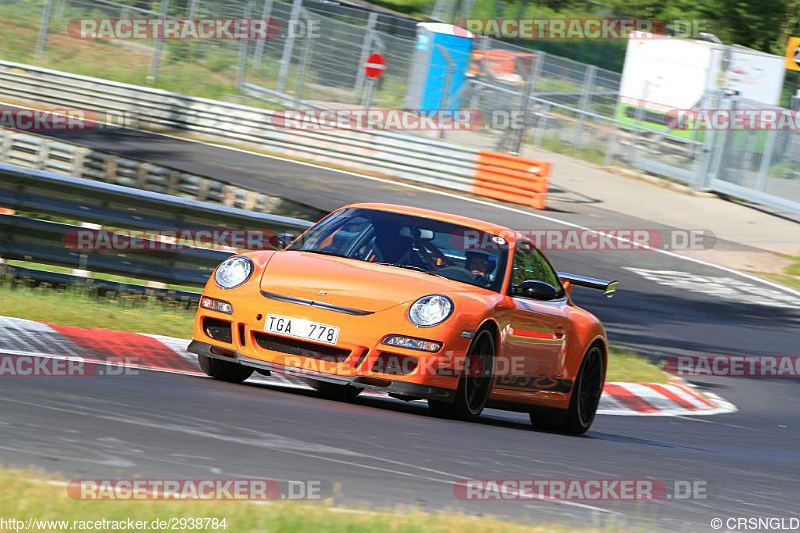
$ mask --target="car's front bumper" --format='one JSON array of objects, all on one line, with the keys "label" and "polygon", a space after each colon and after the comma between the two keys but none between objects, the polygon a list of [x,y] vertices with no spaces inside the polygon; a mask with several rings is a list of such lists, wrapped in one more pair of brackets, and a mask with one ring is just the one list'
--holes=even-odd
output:
[{"label": "car's front bumper", "polygon": [[259,370],[265,370],[291,376],[343,385],[351,385],[363,389],[376,390],[403,397],[431,399],[447,402],[454,402],[455,390],[446,388],[402,381],[385,377],[378,378],[360,375],[340,375],[316,371],[311,369],[289,366],[248,357],[228,348],[222,348],[201,341],[193,340],[188,347],[188,351],[195,354],[230,362],[236,363]]},{"label": "car's front bumper", "polygon": [[[199,306],[195,319],[193,340],[212,347],[202,354],[225,359],[230,353],[238,363],[267,370],[335,383],[348,383],[365,388],[389,389],[394,394],[427,398],[453,398],[465,363],[465,358],[480,317],[458,309],[451,318],[436,327],[421,328],[412,324],[407,315],[409,302],[373,312],[312,302],[310,306],[297,297],[275,294],[283,291],[266,292],[255,279],[235,289],[223,290],[210,283],[206,286],[203,296],[231,303],[232,308],[229,314]],[[267,331],[266,321],[269,314],[338,327],[340,332],[334,345]],[[400,335],[441,343],[441,348],[434,352],[383,344],[388,335]],[[415,391],[415,393],[394,392],[399,389]],[[213,331],[216,323],[222,330]]]}]

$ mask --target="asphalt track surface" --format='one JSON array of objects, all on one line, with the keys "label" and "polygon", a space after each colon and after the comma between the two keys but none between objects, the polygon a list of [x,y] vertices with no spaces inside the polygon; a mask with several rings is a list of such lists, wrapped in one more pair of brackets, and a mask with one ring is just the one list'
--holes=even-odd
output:
[{"label": "asphalt track surface", "polygon": [[[423,404],[365,397],[350,405],[321,399],[306,391],[281,389],[261,384],[232,385],[195,377],[143,371],[137,376],[62,378],[5,378],[0,393],[0,459],[11,465],[34,465],[61,472],[69,477],[126,478],[265,477],[279,479],[325,479],[337,484],[336,504],[415,505],[428,509],[454,508],[535,523],[552,522],[585,525],[624,524],[662,530],[710,531],[712,517],[797,517],[800,428],[798,379],[711,378],[698,381],[741,409],[737,413],[707,417],[655,418],[599,416],[588,435],[577,437],[533,431],[524,416],[491,410],[477,424],[443,420],[429,416]],[[794,294],[727,271],[655,251],[549,252],[559,270],[621,280],[617,296],[609,301],[590,291],[575,289],[575,299],[605,321],[611,342],[657,357],[672,354],[763,354],[796,355],[800,350],[800,299]],[[586,198],[556,203],[557,210],[543,213],[471,200],[292,162],[130,130],[54,133],[65,140],[214,177],[328,210],[353,201],[387,201],[437,209],[494,221],[519,229],[564,229],[559,221],[595,228],[664,228],[602,210]],[[706,500],[665,499],[658,502],[464,502],[454,498],[452,483],[464,479],[584,479],[609,478],[707,481],[710,493]],[[629,267],[730,279],[726,285],[750,284],[758,292],[776,291],[787,298],[782,306],[765,305],[756,298],[721,296],[655,283],[625,268]]]}]

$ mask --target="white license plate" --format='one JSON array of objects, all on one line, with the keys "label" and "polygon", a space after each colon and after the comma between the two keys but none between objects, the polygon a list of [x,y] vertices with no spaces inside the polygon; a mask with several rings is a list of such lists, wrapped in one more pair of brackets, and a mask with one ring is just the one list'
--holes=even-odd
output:
[{"label": "white license plate", "polygon": [[265,321],[264,330],[269,332],[335,345],[338,339],[339,327],[318,323],[303,319],[276,315],[268,314]]}]

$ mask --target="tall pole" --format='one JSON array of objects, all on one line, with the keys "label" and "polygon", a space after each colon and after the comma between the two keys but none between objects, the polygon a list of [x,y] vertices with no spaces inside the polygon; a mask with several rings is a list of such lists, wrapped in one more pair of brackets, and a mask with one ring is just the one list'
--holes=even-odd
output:
[{"label": "tall pole", "polygon": [[294,28],[297,24],[300,16],[300,11],[302,7],[302,0],[293,0],[289,23],[288,23],[286,40],[284,46],[279,73],[279,77],[277,87],[277,91],[281,92],[285,91],[286,81],[293,53],[294,41]]},{"label": "tall pole", "polygon": [[[149,74],[147,79],[149,84],[154,84],[156,80],[159,64],[161,51],[162,39],[163,36],[161,31],[159,31],[154,48],[150,66]],[[159,19],[163,19],[167,18],[169,4],[169,0],[161,0]]]},{"label": "tall pole", "polygon": [[36,47],[36,55],[40,57],[44,53],[52,16],[52,12],[54,0],[47,0],[42,15]]},{"label": "tall pole", "polygon": [[[248,51],[248,39],[243,37],[240,41],[239,57],[237,71],[237,89],[240,93],[244,88],[246,80],[247,61]],[[253,8],[253,0],[248,0],[245,5],[243,19],[250,19]]]},{"label": "tall pole", "polygon": [[[259,39],[256,43],[252,65],[253,69],[259,68],[261,64],[265,43],[265,39]],[[264,0],[262,15],[262,19],[266,20],[270,19],[273,5],[273,0]],[[269,32],[271,25],[267,27]]]},{"label": "tall pole", "polygon": [[371,12],[368,19],[367,27],[362,44],[362,48],[359,60],[355,87],[356,93],[360,92],[363,86],[365,77],[363,66],[372,48],[373,35],[375,27],[377,23],[377,12]]}]

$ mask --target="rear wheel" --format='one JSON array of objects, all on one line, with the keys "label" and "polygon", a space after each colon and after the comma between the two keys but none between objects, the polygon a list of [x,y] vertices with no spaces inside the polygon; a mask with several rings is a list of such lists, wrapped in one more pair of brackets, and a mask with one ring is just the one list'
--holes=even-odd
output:
[{"label": "rear wheel", "polygon": [[236,363],[221,360],[202,355],[198,355],[199,366],[203,372],[212,377],[219,380],[232,383],[241,383],[253,374],[253,369]]},{"label": "rear wheel", "polygon": [[324,398],[339,401],[352,401],[364,390],[350,385],[342,385],[320,381],[313,380],[309,380],[309,384]]},{"label": "rear wheel", "polygon": [[604,365],[602,349],[595,345],[585,355],[575,383],[566,416],[556,424],[531,414],[531,423],[535,426],[575,434],[584,434],[593,423],[602,393],[604,382]]},{"label": "rear wheel", "polygon": [[429,399],[428,404],[430,409],[436,416],[466,420],[474,420],[479,417],[488,399],[493,378],[493,362],[495,354],[495,341],[490,331],[485,329],[478,332],[468,352],[467,363],[464,374],[460,377],[454,403],[450,403]]}]

